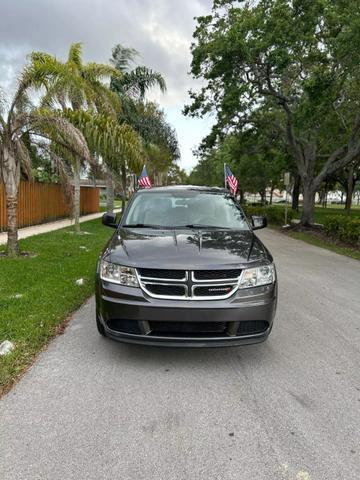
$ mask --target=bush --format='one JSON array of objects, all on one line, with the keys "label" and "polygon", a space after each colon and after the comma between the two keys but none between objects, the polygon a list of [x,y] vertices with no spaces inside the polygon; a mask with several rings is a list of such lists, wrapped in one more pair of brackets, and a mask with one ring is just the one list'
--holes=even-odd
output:
[{"label": "bush", "polygon": [[334,238],[353,245],[360,246],[360,218],[353,218],[345,216],[330,216],[324,219],[324,228],[327,234]]},{"label": "bush", "polygon": [[[249,219],[252,215],[258,216],[257,215],[266,217],[269,224],[274,225],[284,225],[285,214],[285,210],[283,207],[269,206],[243,206],[244,211]],[[290,208],[288,208],[288,224],[295,216],[295,212]]]}]

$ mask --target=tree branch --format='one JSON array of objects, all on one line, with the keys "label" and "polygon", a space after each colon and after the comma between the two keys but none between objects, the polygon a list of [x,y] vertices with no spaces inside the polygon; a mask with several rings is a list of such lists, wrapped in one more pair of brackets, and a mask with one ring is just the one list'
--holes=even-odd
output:
[{"label": "tree branch", "polygon": [[358,138],[360,133],[360,114],[357,114],[352,131],[349,138],[348,144],[340,147],[331,154],[318,175],[315,180],[319,184],[327,176],[331,174],[337,170],[344,167],[360,155],[360,139]]}]

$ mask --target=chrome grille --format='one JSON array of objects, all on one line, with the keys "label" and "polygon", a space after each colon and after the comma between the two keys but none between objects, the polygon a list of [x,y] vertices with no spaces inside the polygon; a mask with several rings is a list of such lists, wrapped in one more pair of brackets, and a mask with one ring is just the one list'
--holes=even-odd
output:
[{"label": "chrome grille", "polygon": [[138,268],[137,272],[139,283],[142,289],[150,296],[156,298],[171,299],[194,300],[211,300],[224,299],[229,297],[238,289],[238,281],[241,273],[241,269],[215,270],[197,270],[195,271],[163,269],[156,269]]}]

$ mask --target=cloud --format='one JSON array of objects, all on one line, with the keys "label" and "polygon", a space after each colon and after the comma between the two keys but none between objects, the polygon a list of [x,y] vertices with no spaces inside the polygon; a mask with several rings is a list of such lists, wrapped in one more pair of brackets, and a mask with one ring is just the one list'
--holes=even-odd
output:
[{"label": "cloud", "polygon": [[[161,72],[165,77],[168,89],[165,95],[155,91],[151,93],[151,98],[156,99],[162,105],[177,129],[182,153],[182,163],[188,169],[195,163],[189,145],[198,144],[205,132],[204,126],[207,122],[181,118],[182,107],[188,100],[187,91],[197,85],[188,74],[191,60],[190,49],[192,34],[196,23],[193,17],[208,13],[211,8],[211,0],[48,0],[28,0],[24,3],[11,0],[1,0],[0,53],[0,85],[8,92],[14,84],[14,80],[24,64],[28,53],[34,50],[43,50],[64,59],[70,44],[75,41],[82,41],[84,45],[84,59],[107,63],[111,53],[111,49],[117,42],[132,47],[140,52],[139,62]],[[184,120],[186,123],[186,141],[184,141]]]}]

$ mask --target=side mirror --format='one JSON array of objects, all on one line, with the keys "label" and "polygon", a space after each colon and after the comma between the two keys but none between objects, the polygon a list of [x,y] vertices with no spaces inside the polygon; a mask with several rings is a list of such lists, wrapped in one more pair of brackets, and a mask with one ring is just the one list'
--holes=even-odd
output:
[{"label": "side mirror", "polygon": [[102,217],[102,224],[113,228],[117,228],[116,218],[116,214],[114,213],[104,213]]},{"label": "side mirror", "polygon": [[253,230],[263,229],[263,228],[267,227],[267,218],[262,216],[252,216],[251,218]]}]

